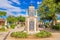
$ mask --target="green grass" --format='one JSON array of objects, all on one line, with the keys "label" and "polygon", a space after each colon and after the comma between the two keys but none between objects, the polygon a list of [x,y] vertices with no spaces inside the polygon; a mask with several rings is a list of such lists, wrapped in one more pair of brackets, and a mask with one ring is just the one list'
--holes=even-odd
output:
[{"label": "green grass", "polygon": [[3,26],[0,30],[0,32],[5,32],[9,30],[6,30]]},{"label": "green grass", "polygon": [[25,38],[29,35],[27,33],[23,32],[12,32],[11,35],[11,37],[20,38]]},{"label": "green grass", "polygon": [[37,33],[36,32],[35,36],[41,38],[50,37],[51,35],[51,33],[46,31],[41,31]]},{"label": "green grass", "polygon": [[16,27],[14,26],[16,25],[12,24],[11,23],[10,28],[14,29]]},{"label": "green grass", "polygon": [[9,30],[4,30],[0,29],[0,32],[7,32]]}]

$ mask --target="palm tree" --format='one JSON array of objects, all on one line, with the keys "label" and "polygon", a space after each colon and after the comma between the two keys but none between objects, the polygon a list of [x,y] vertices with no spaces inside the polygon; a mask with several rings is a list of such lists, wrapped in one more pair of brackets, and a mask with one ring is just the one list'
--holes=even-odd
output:
[{"label": "palm tree", "polygon": [[52,20],[53,26],[55,22],[55,25],[57,20],[56,19],[56,5],[54,0],[43,0],[42,3],[41,5],[40,3],[40,6],[38,10],[38,14],[40,14],[40,17],[44,20]]}]

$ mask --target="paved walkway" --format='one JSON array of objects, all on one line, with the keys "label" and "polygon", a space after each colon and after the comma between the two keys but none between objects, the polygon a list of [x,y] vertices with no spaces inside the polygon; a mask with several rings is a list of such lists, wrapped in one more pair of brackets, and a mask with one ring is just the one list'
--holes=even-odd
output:
[{"label": "paved walkway", "polygon": [[0,32],[0,40],[4,40],[5,38],[8,33],[9,32]]},{"label": "paved walkway", "polygon": [[[48,38],[31,38],[33,37],[26,38],[22,39],[24,38],[16,38],[10,37],[10,35],[12,32],[21,31],[25,28],[16,28],[12,30],[10,30],[10,32],[6,40],[60,40],[60,32],[52,32],[52,36]],[[5,33],[0,33],[0,40],[4,40],[3,39],[7,34],[9,32],[3,32]]]},{"label": "paved walkway", "polygon": [[12,32],[21,31],[25,29],[23,27],[19,27],[14,29],[9,29],[9,31],[7,32],[0,32],[0,40],[6,40],[7,38],[8,35],[9,37]]}]

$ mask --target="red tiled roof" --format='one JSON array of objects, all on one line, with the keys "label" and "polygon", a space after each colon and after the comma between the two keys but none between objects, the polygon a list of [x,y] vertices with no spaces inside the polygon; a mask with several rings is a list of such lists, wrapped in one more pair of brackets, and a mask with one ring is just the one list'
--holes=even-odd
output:
[{"label": "red tiled roof", "polygon": [[5,21],[5,19],[0,18],[0,21]]}]

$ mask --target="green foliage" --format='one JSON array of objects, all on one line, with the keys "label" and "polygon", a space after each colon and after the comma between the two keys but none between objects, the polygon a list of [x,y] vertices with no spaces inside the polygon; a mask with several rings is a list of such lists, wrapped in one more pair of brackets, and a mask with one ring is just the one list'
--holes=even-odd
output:
[{"label": "green foliage", "polygon": [[60,1],[60,0],[55,0],[56,3],[59,3]]},{"label": "green foliage", "polygon": [[0,32],[4,32],[7,31],[3,25],[2,28],[1,27]]},{"label": "green foliage", "polygon": [[13,37],[20,38],[25,38],[29,35],[27,33],[23,32],[15,32],[11,33],[12,38]]},{"label": "green foliage", "polygon": [[55,24],[57,25],[53,25],[52,28],[52,29],[59,30],[60,30],[60,24]]},{"label": "green foliage", "polygon": [[6,12],[2,11],[0,11],[0,17],[5,16],[6,16]]},{"label": "green foliage", "polygon": [[35,34],[35,36],[41,38],[50,37],[51,35],[51,33],[46,31],[40,31],[40,32]]},{"label": "green foliage", "polygon": [[25,17],[21,16],[16,17],[14,16],[8,16],[7,19],[8,23],[12,23],[11,24],[18,22],[25,22]]},{"label": "green foliage", "polygon": [[40,19],[44,21],[44,20],[48,20],[51,21],[51,19],[53,23],[53,21],[56,22],[57,18],[56,14],[57,12],[57,6],[55,2],[55,0],[43,0],[42,3],[37,11],[38,11],[39,16],[40,14]]},{"label": "green foliage", "polygon": [[17,17],[19,22],[25,22],[25,18],[26,17],[21,16]]},{"label": "green foliage", "polygon": [[60,1],[57,5],[57,13],[60,14]]},{"label": "green foliage", "polygon": [[17,18],[14,16],[8,16],[7,19],[8,24],[9,23],[13,23],[17,22]]},{"label": "green foliage", "polygon": [[46,22],[45,25],[46,28],[49,27],[49,22]]},{"label": "green foliage", "polygon": [[16,25],[12,24],[9,26],[13,29],[16,27],[14,26]]},{"label": "green foliage", "polygon": [[1,29],[4,31],[5,29],[4,25]]},{"label": "green foliage", "polygon": [[49,18],[49,14],[51,17],[54,12],[55,14],[56,9],[56,3],[55,5],[54,0],[43,0],[43,1],[38,10],[38,13],[43,16],[48,16]]}]

